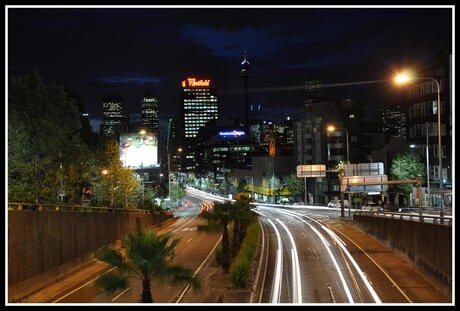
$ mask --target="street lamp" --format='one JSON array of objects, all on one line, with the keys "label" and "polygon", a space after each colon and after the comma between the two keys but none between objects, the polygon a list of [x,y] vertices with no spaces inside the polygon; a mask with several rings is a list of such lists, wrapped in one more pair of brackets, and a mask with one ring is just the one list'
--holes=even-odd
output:
[{"label": "street lamp", "polygon": [[[403,84],[408,82],[411,80],[429,80],[435,83],[437,88],[437,115],[438,149],[438,153],[439,187],[441,195],[440,210],[440,216],[443,217],[444,215],[443,207],[444,203],[444,198],[442,178],[442,156],[441,133],[441,118],[440,95],[440,86],[439,81],[435,79],[430,77],[410,77],[403,73],[395,77],[395,82],[399,84]],[[443,223],[443,219],[441,219],[441,223]]]}]

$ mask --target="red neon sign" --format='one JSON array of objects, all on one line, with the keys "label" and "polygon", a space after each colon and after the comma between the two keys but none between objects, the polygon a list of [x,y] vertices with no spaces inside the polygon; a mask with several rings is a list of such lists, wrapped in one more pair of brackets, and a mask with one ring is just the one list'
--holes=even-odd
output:
[{"label": "red neon sign", "polygon": [[182,81],[182,87],[187,87],[185,86],[192,87],[201,87],[199,86],[209,87],[210,85],[210,79],[204,80],[198,80],[195,78],[187,78],[187,79]]}]

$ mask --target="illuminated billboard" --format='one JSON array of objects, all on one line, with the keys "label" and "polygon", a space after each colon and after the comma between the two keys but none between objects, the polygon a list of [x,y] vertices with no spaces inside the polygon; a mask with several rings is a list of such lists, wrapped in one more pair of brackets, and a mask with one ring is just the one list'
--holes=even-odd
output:
[{"label": "illuminated billboard", "polygon": [[120,157],[124,167],[135,169],[145,168],[149,168],[157,166],[158,160],[158,143],[157,136],[152,133],[147,133],[143,134],[137,133],[124,133],[120,135]]},{"label": "illuminated billboard", "polygon": [[235,137],[247,135],[246,134],[244,131],[240,131],[234,130],[232,131],[220,131],[219,134],[220,136],[227,137]]},{"label": "illuminated billboard", "polygon": [[195,78],[187,78],[187,79],[182,81],[182,87],[209,87],[210,85],[211,80],[209,79],[204,79],[206,80],[200,79],[202,80],[198,80]]}]

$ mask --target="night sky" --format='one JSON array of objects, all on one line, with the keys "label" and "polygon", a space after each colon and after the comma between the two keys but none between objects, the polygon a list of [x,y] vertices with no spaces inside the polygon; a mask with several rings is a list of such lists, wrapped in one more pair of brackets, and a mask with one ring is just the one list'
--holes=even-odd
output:
[{"label": "night sky", "polygon": [[[174,9],[158,8],[67,8],[10,8],[8,16],[8,74],[15,77],[37,69],[46,82],[55,82],[79,94],[94,124],[102,119],[102,97],[107,94],[121,94],[128,114],[140,113],[139,101],[145,91],[153,91],[160,101],[160,114],[162,119],[179,114],[180,81],[189,76],[212,79],[219,92],[222,117],[243,116],[243,82],[239,75],[242,50],[247,50],[252,72],[249,82],[249,88],[268,88],[272,90],[250,93],[250,103],[261,106],[260,118],[280,119],[288,116],[300,120],[305,101],[305,93],[302,88],[308,78],[317,78],[326,83],[333,83],[387,79],[399,68],[410,65],[414,68],[421,68],[432,63],[440,48],[451,49],[452,21],[451,8],[286,8],[265,9],[259,8],[178,8]],[[327,89],[326,95],[332,99],[353,98],[357,105],[363,105],[367,117],[374,118],[379,107],[395,100],[400,89],[389,85],[370,85]],[[280,87],[300,86],[298,90],[284,90]]]}]

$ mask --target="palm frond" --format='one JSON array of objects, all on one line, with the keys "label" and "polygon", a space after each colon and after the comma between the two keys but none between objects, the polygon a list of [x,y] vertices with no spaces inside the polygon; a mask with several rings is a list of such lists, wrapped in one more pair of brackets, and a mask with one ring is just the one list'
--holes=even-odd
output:
[{"label": "palm frond", "polygon": [[111,273],[107,273],[102,276],[96,280],[96,285],[101,287],[108,292],[112,292],[118,289],[122,289],[127,288],[128,284],[127,279],[126,277],[121,277]]},{"label": "palm frond", "polygon": [[190,283],[194,290],[201,289],[201,283],[199,277],[193,276],[193,272],[189,269],[179,266],[169,266],[164,268],[159,278],[162,279],[166,279],[166,278],[170,280],[172,284],[176,285],[186,283]]}]

